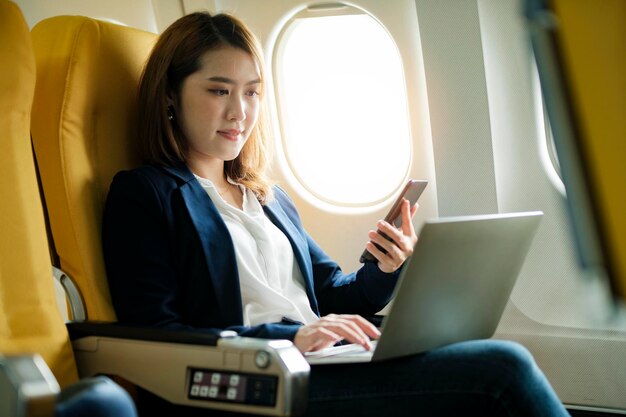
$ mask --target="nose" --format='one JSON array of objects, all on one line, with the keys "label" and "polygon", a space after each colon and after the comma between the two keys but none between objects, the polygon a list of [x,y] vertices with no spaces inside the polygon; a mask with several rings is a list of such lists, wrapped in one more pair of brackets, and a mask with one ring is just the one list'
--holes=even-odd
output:
[{"label": "nose", "polygon": [[227,119],[231,121],[236,121],[240,122],[246,119],[246,104],[244,99],[233,95],[229,101],[229,105],[227,111]]}]

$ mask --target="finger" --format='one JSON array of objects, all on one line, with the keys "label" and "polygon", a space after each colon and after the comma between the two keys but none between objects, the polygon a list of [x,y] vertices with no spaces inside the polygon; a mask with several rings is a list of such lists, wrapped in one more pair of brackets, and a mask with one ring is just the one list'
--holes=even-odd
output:
[{"label": "finger", "polygon": [[393,242],[397,242],[404,234],[399,229],[387,222],[383,220],[379,220],[377,223],[378,230],[388,236]]},{"label": "finger", "polygon": [[336,320],[338,321],[327,322],[324,327],[330,330],[340,336],[345,340],[351,343],[358,344],[362,346],[367,350],[371,349],[371,346],[369,342],[369,339],[361,329],[356,330],[346,323],[340,320]]},{"label": "finger", "polygon": [[329,329],[322,327],[318,327],[314,335],[311,346],[309,351],[314,351],[323,349],[332,346],[341,340],[343,338]]},{"label": "finger", "polygon": [[388,257],[394,265],[398,266],[405,260],[407,256],[407,252],[411,251],[411,247],[408,243],[406,238],[403,238],[399,244],[394,246],[387,251],[387,255]]},{"label": "finger", "polygon": [[331,326],[339,325],[343,329],[345,325],[345,329],[353,333],[358,337],[362,339],[368,339],[368,335],[364,331],[356,320],[354,320],[352,315],[333,315],[322,318],[321,323],[325,325],[327,323]]},{"label": "finger", "polygon": [[301,329],[305,334],[303,336],[303,340],[296,338],[298,341],[297,346],[300,351],[306,352],[319,350],[333,345],[343,338],[330,330],[319,325],[319,321],[309,326],[306,326]]},{"label": "finger", "polygon": [[344,314],[340,315],[340,319],[348,323],[351,327],[365,338],[376,338],[380,336],[380,333],[376,327],[368,321],[359,315],[350,315]]},{"label": "finger", "polygon": [[[396,253],[399,257],[401,252],[408,254],[404,257],[413,252],[414,245],[417,241],[417,237],[414,230],[411,225],[412,233],[407,236],[399,231],[385,231],[376,232],[370,231],[368,234],[372,242],[378,245],[388,253]],[[380,234],[383,233],[391,235],[391,241]]]},{"label": "finger", "polygon": [[415,212],[411,207],[409,201],[405,199],[402,204],[401,211],[402,219],[402,223],[401,227],[402,233],[406,236],[411,236],[415,233],[413,229],[412,218]]},{"label": "finger", "polygon": [[378,338],[381,334],[377,327],[363,317],[359,315],[344,315],[345,319],[351,320],[357,324],[369,337],[373,339]]},{"label": "finger", "polygon": [[387,251],[386,258],[385,262],[387,267],[387,271],[392,272],[394,271],[402,265],[407,256],[404,250],[397,246],[393,246],[390,250]]},{"label": "finger", "polygon": [[380,251],[372,242],[368,242],[366,248],[378,261],[378,266],[381,271],[388,273],[390,273],[398,269],[408,257],[412,255],[414,248],[414,242],[418,238],[412,239],[403,235],[398,244],[394,244],[384,239],[381,243],[385,252]]},{"label": "finger", "polygon": [[383,272],[388,273],[395,271],[394,265],[391,263],[391,259],[384,253],[379,250],[371,241],[366,244],[366,249],[373,255],[378,262],[377,263],[378,268]]},{"label": "finger", "polygon": [[[413,247],[417,241],[417,237],[411,218],[411,210],[409,200],[404,199],[401,208],[401,216],[403,219],[400,229],[397,228],[383,220],[379,220],[377,224],[379,232],[387,236],[391,242],[400,247],[401,251],[412,253]],[[390,251],[393,247],[383,240],[371,234],[371,231],[369,235],[373,242],[380,246],[386,251]]]},{"label": "finger", "polygon": [[396,244],[392,241],[391,241],[386,238],[378,231],[369,231],[368,234],[369,239],[370,237],[370,242],[376,244],[381,248],[386,251]]},{"label": "finger", "polygon": [[[395,247],[399,247],[403,250],[406,249],[407,243],[407,237],[404,233],[392,226],[388,223],[381,220],[378,225],[379,227],[379,232],[370,231],[368,236],[372,242],[382,247],[387,253]],[[386,237],[380,233],[384,233],[387,237]]]}]

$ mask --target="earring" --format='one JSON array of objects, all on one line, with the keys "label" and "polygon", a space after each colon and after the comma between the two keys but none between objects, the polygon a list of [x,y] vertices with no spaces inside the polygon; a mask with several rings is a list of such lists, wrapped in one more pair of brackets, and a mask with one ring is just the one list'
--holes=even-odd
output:
[{"label": "earring", "polygon": [[172,121],[174,118],[174,112],[173,105],[172,107],[171,105],[167,107],[167,114],[168,120]]}]

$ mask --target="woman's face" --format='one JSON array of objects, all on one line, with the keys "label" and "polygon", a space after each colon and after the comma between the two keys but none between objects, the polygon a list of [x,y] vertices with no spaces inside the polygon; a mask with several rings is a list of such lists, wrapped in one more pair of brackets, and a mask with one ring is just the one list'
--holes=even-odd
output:
[{"label": "woman's face", "polygon": [[188,158],[199,160],[217,160],[228,161],[236,158],[247,140],[257,121],[260,104],[260,91],[262,84],[259,68],[252,55],[240,49],[226,46],[205,53],[201,58],[201,68],[183,81],[180,95],[174,104],[177,121],[188,142]]}]

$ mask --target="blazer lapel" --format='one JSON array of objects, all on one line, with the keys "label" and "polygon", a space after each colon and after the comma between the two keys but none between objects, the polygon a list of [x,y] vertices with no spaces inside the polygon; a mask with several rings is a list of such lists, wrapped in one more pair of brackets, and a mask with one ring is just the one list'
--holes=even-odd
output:
[{"label": "blazer lapel", "polygon": [[226,322],[243,324],[243,318],[242,303],[235,251],[231,236],[219,212],[205,191],[186,166],[176,168],[165,168],[171,173],[185,181],[179,189],[191,219],[196,229],[202,245],[202,249],[217,298],[219,310]]},{"label": "blazer lapel", "polygon": [[[214,204],[186,166],[182,165],[178,167],[164,167],[168,172],[184,181],[180,187],[180,191],[202,243],[202,247],[214,288],[218,297],[219,311],[223,313],[226,320],[243,324],[242,301],[234,246],[229,232],[226,225]],[[302,234],[289,218],[278,202],[274,200],[263,207],[270,220],[286,235],[290,243],[304,279],[305,287],[311,307],[315,313],[319,315],[319,310],[314,290],[312,266],[308,252],[308,245]]]}]

